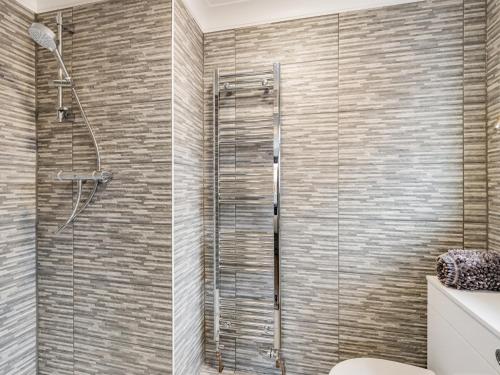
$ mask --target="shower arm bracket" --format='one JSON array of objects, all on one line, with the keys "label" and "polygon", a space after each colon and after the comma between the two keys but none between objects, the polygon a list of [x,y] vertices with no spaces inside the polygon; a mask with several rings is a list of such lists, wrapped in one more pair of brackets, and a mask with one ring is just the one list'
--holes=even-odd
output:
[{"label": "shower arm bracket", "polygon": [[[80,174],[72,172],[65,172],[61,170],[56,174],[56,181],[76,181],[78,190],[76,202],[71,214],[64,224],[55,232],[58,233],[65,229],[69,224],[73,223],[91,202],[97,191],[99,184],[106,184],[112,180],[112,173],[105,171],[94,171],[89,174]],[[80,206],[82,198],[83,183],[88,181],[94,181],[94,186],[88,197],[82,205]]]},{"label": "shower arm bracket", "polygon": [[73,35],[75,32],[74,23],[69,22],[65,22],[63,21],[62,12],[59,12],[56,17],[56,22],[58,26],[61,26],[61,31],[67,32],[71,35]]},{"label": "shower arm bracket", "polygon": [[74,24],[72,23],[63,23],[63,30],[73,35],[75,32]]}]

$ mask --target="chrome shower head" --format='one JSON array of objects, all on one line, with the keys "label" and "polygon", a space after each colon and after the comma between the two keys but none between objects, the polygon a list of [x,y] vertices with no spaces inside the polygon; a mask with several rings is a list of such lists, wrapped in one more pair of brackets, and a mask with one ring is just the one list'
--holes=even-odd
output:
[{"label": "chrome shower head", "polygon": [[70,81],[70,77],[63,60],[61,55],[57,47],[56,37],[55,33],[51,29],[40,23],[33,23],[28,30],[30,35],[33,40],[41,46],[47,49],[53,53],[61,69],[66,80]]},{"label": "chrome shower head", "polygon": [[41,46],[53,52],[57,50],[56,37],[55,33],[51,29],[40,23],[33,23],[28,30],[30,35],[33,40]]}]

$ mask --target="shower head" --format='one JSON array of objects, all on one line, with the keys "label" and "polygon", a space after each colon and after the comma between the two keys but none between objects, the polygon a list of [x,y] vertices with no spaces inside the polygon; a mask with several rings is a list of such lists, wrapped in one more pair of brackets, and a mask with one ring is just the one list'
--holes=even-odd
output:
[{"label": "shower head", "polygon": [[33,23],[28,30],[30,35],[33,40],[41,46],[53,52],[57,50],[56,37],[55,33],[51,29],[40,23]]},{"label": "shower head", "polygon": [[28,30],[30,35],[33,40],[41,46],[51,51],[54,55],[61,69],[66,80],[71,81],[71,79],[65,65],[61,55],[57,47],[56,39],[56,35],[51,29],[44,25],[40,23],[33,23]]}]

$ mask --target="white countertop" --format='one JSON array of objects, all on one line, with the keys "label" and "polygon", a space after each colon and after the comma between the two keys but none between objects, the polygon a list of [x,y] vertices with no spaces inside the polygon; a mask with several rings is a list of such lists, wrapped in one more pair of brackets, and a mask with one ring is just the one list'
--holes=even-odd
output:
[{"label": "white countertop", "polygon": [[466,312],[487,328],[491,332],[500,338],[500,292],[482,291],[472,291],[458,290],[446,287],[442,285],[436,276],[427,276],[427,282],[447,296]]}]

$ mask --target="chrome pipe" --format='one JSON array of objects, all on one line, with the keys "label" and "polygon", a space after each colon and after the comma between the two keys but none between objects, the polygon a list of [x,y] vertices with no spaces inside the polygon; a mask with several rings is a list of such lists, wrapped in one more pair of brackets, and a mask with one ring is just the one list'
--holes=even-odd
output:
[{"label": "chrome pipe", "polygon": [[89,196],[78,211],[74,219],[73,220],[81,214],[87,207],[90,204],[94,197],[97,191],[100,181],[95,181],[94,184],[93,188],[89,195]]},{"label": "chrome pipe", "polygon": [[274,80],[274,95],[273,118],[273,226],[274,248],[274,350],[276,357],[276,367],[279,368],[283,365],[280,358],[281,352],[281,299],[280,280],[281,276],[280,257],[280,198],[281,176],[280,172],[281,166],[281,106],[280,83],[280,78],[281,68],[279,63],[273,64]]},{"label": "chrome pipe", "polygon": [[239,72],[224,74],[220,74],[219,77],[221,79],[225,78],[240,77],[251,77],[259,75],[270,75],[274,74],[274,70],[264,70],[264,71],[244,72],[237,73]]},{"label": "chrome pipe", "polygon": [[56,48],[53,52],[55,56],[62,71],[64,80],[66,81],[68,85],[71,85],[73,96],[79,107],[82,117],[91,136],[96,153],[96,162],[97,170],[100,171],[101,169],[101,164],[99,147],[96,140],[95,134],[91,126],[85,111],[83,107],[76,89],[73,84],[73,82],[69,73],[66,68],[64,61],[61,55]]},{"label": "chrome pipe", "polygon": [[100,152],[98,144],[92,127],[91,126],[87,116],[79,98],[78,94],[75,88],[76,87],[72,87],[73,96],[78,105],[80,109],[81,115],[91,136],[95,150],[96,154],[96,166],[98,171],[101,171],[101,163]]},{"label": "chrome pipe", "polygon": [[273,89],[275,87],[271,84],[263,85],[252,85],[232,84],[225,84],[220,91],[223,92],[230,92],[248,90],[259,90],[268,91]]},{"label": "chrome pipe", "polygon": [[64,61],[60,52],[58,51],[60,50],[55,49],[53,52],[54,55],[59,65],[60,69],[62,72],[62,78],[68,82],[68,83],[72,83],[72,80],[66,68]]},{"label": "chrome pipe", "polygon": [[78,188],[77,199],[74,207],[72,212],[70,216],[67,220],[56,232],[57,233],[58,233],[65,229],[69,224],[73,222],[77,215],[80,202],[82,194],[83,186],[83,180],[78,180],[77,184]]},{"label": "chrome pipe", "polygon": [[[63,25],[62,12],[58,11],[56,18],[57,30],[58,44],[57,49],[61,57],[63,54]],[[58,91],[58,121],[63,122],[64,118],[64,114],[63,107],[64,109],[63,96],[63,87],[59,85],[57,89]],[[63,71],[60,63],[59,65],[58,76],[59,81],[63,81]]]},{"label": "chrome pipe", "polygon": [[219,364],[218,368],[223,367],[220,352],[220,259],[219,236],[219,198],[220,194],[219,189],[220,174],[219,167],[219,125],[218,121],[219,113],[219,97],[220,93],[219,84],[219,70],[215,69],[213,76],[213,88],[212,103],[213,109],[212,113],[213,127],[213,228],[214,232],[213,243],[213,280],[214,310],[213,309],[214,321],[214,338],[217,360]]}]

